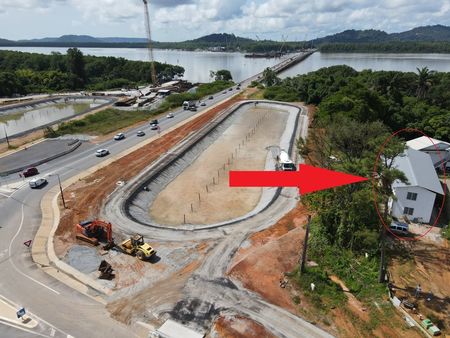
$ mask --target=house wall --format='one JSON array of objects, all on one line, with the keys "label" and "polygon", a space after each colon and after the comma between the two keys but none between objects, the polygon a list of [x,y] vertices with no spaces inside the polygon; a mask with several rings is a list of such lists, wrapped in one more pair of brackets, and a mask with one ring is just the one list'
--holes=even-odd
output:
[{"label": "house wall", "polygon": [[[399,218],[403,216],[405,207],[413,208],[414,210],[413,215],[406,215],[411,220],[415,218],[422,218],[423,223],[429,223],[431,218],[433,208],[436,194],[435,193],[421,187],[413,186],[409,186],[407,187],[398,187],[394,189],[394,193],[397,199],[393,201],[392,210],[392,216]],[[407,192],[417,193],[417,198],[415,201],[407,199]]]}]

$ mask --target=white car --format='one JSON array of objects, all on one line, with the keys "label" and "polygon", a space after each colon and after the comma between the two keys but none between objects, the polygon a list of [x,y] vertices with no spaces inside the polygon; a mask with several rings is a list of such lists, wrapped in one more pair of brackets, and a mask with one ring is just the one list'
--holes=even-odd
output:
[{"label": "white car", "polygon": [[145,132],[140,130],[140,131],[137,132],[137,136],[140,137],[145,136]]},{"label": "white car", "polygon": [[165,117],[169,118],[173,118],[174,116],[174,114],[172,113],[170,113]]},{"label": "white car", "polygon": [[29,181],[29,185],[31,189],[39,188],[46,184],[47,184],[47,180],[44,178],[33,178],[33,179]]},{"label": "white car", "polygon": [[101,157],[105,156],[109,154],[109,150],[105,149],[98,149],[95,153],[95,154],[97,157]]},{"label": "white car", "polygon": [[125,134],[123,133],[119,133],[114,136],[114,140],[120,140],[125,139]]}]

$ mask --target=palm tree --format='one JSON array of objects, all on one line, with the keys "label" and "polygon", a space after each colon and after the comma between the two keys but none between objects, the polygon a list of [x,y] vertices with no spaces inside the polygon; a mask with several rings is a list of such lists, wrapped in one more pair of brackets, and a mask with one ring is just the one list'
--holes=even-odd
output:
[{"label": "palm tree", "polygon": [[425,98],[426,95],[428,91],[431,86],[431,79],[433,72],[428,69],[428,67],[424,67],[420,69],[418,68],[417,67],[418,75],[418,84],[416,94],[417,98],[421,99]]}]

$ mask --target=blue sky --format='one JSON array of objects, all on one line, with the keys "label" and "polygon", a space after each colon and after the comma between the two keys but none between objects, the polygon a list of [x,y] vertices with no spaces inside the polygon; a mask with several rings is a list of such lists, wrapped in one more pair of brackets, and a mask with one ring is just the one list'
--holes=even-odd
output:
[{"label": "blue sky", "polygon": [[[394,32],[404,31],[418,26],[439,24],[450,25],[450,0],[251,0],[149,0],[152,22],[153,39],[160,41],[181,41],[212,33],[225,32],[252,38],[263,38],[297,40],[310,39],[336,33],[346,29],[367,29],[371,28]],[[66,34],[83,34],[97,36],[145,37],[142,0],[0,0],[0,38],[22,39],[60,36]]]}]

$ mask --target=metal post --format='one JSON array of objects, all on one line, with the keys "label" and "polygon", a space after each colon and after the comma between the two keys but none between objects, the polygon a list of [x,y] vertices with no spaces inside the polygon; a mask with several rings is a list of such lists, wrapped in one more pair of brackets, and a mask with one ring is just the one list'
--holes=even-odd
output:
[{"label": "metal post", "polygon": [[206,189],[207,193],[209,193],[208,186],[209,185],[206,185]]},{"label": "metal post", "polygon": [[8,149],[10,146],[9,139],[7,134],[6,127],[7,126],[3,125],[4,129],[5,137],[7,143]]},{"label": "metal post", "polygon": [[302,274],[305,270],[306,258],[307,252],[307,248],[309,233],[310,227],[311,217],[309,214],[308,217],[305,235],[304,241],[302,254],[300,260],[301,260],[300,265],[300,274]]},{"label": "metal post", "polygon": [[66,208],[66,206],[64,196],[62,187],[59,174],[56,174],[58,178],[58,181],[60,189],[62,200],[64,208]]},{"label": "metal post", "polygon": [[183,217],[184,215],[184,219],[183,223],[186,224],[186,215],[184,213]]},{"label": "metal post", "polygon": [[193,212],[193,204],[191,202],[191,212]]},{"label": "metal post", "polygon": [[198,194],[198,199],[200,203],[201,201],[201,197],[199,192]]}]

